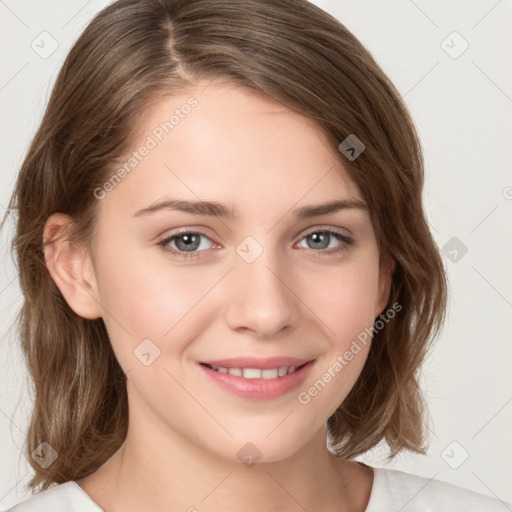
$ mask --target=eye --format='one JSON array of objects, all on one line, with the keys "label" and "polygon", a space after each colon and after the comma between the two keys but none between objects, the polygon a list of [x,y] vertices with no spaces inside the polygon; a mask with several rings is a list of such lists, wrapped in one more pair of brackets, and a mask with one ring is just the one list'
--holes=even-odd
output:
[{"label": "eye", "polygon": [[[183,259],[191,259],[201,257],[200,253],[214,245],[210,238],[203,233],[198,231],[192,231],[188,229],[183,229],[159,241],[157,245],[161,246],[163,250],[175,257]],[[319,256],[330,256],[342,253],[355,243],[352,238],[337,231],[329,229],[318,229],[310,232],[302,238],[301,242],[297,243],[294,247],[305,247],[301,244],[304,239],[307,245],[306,249],[312,249],[315,254]],[[211,242],[205,244],[202,239]]]},{"label": "eye", "polygon": [[157,243],[166,251],[179,258],[187,259],[201,256],[197,253],[212,247],[207,244],[203,243],[202,239],[209,240],[213,245],[213,242],[203,233],[185,229],[164,239]]},{"label": "eye", "polygon": [[[353,239],[337,231],[328,229],[322,230],[317,229],[307,234],[302,240],[306,240],[307,248],[313,249],[317,252],[319,256],[326,256],[340,253],[347,250],[354,243]],[[328,251],[324,249],[333,249]],[[299,241],[298,246],[301,246]]]}]

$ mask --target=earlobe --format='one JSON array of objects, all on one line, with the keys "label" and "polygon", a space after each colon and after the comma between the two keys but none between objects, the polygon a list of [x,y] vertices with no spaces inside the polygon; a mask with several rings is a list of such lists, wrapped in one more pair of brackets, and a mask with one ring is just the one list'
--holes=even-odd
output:
[{"label": "earlobe", "polygon": [[385,264],[381,265],[379,272],[379,277],[378,298],[375,313],[375,318],[382,314],[389,300],[393,277],[396,267],[396,261],[391,257]]},{"label": "earlobe", "polygon": [[89,252],[85,246],[70,241],[67,236],[67,229],[72,221],[69,216],[61,213],[55,213],[48,218],[43,232],[43,248],[46,265],[52,278],[70,307],[75,313],[84,318],[95,319],[102,316],[96,283],[96,277]]}]

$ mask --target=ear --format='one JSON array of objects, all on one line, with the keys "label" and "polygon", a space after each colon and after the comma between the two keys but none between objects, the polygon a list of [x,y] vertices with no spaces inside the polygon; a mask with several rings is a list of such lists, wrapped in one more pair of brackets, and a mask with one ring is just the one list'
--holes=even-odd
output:
[{"label": "ear", "polygon": [[379,272],[378,297],[376,303],[376,307],[374,316],[375,318],[382,314],[389,300],[393,275],[396,268],[396,261],[391,256],[384,262],[380,264]]},{"label": "ear", "polygon": [[96,278],[92,261],[89,251],[84,245],[71,242],[67,236],[67,231],[73,221],[69,216],[61,213],[54,213],[46,221],[43,233],[43,248],[46,265],[52,278],[72,310],[81,317],[89,319],[95,319],[102,316],[97,287]]}]

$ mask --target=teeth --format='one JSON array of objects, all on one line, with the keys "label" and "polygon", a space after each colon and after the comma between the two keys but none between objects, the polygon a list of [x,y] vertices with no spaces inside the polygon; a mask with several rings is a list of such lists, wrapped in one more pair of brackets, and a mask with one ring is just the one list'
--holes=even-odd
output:
[{"label": "teeth", "polygon": [[257,378],[261,378],[262,376],[262,370],[258,369],[248,368],[244,369],[243,370],[243,377],[249,379]]},{"label": "teeth", "polygon": [[278,377],[278,369],[265,369],[261,371],[261,375],[263,379],[274,379]]},{"label": "teeth", "polygon": [[280,377],[286,375],[288,371],[288,368],[286,367],[282,367],[278,368],[278,376]]},{"label": "teeth", "polygon": [[217,367],[211,366],[211,369],[218,372],[248,379],[274,379],[294,372],[298,368],[295,366],[274,368],[272,369],[242,368],[235,368]]}]

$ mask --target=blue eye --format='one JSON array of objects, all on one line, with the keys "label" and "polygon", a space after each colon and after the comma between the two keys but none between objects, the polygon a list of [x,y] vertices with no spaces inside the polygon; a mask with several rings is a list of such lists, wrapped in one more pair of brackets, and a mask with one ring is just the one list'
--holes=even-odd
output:
[{"label": "blue eye", "polygon": [[[306,248],[313,249],[320,256],[328,256],[346,251],[354,243],[353,239],[343,234],[333,230],[320,230],[316,230],[311,232],[305,236],[302,240],[305,240],[311,244]],[[340,242],[333,249],[331,243],[331,242]],[[327,251],[323,249],[332,249],[332,250]],[[322,249],[319,251],[315,249]]]},{"label": "blue eye", "polygon": [[[213,245],[212,240],[203,233],[184,229],[160,241],[157,245],[161,246],[163,250],[175,257],[182,259],[190,259],[202,257],[201,253]],[[306,240],[307,248],[318,256],[331,256],[340,254],[348,249],[354,243],[353,239],[337,231],[326,229],[317,229],[305,235],[294,247],[300,247],[301,240]],[[202,239],[208,240],[212,245],[205,247]],[[334,241],[335,247],[331,246]]]},{"label": "blue eye", "polygon": [[[166,238],[158,243],[158,245],[162,246],[164,250],[169,252],[173,255],[183,259],[198,257],[197,250],[202,247],[201,238],[205,238],[212,241],[201,232],[185,231],[185,230]],[[176,248],[174,248],[168,244],[175,243]],[[200,252],[205,249],[203,246]]]}]

